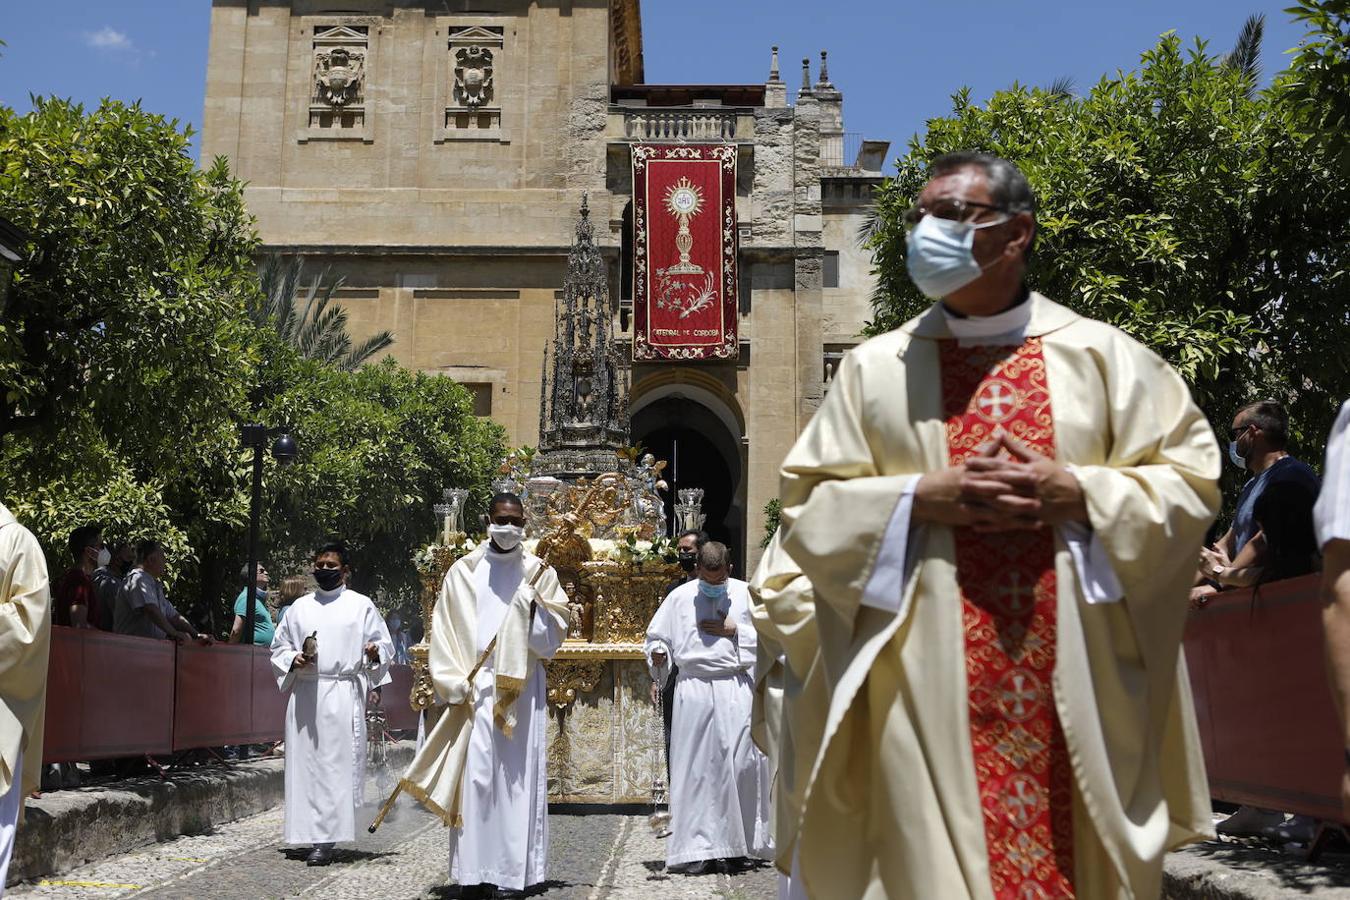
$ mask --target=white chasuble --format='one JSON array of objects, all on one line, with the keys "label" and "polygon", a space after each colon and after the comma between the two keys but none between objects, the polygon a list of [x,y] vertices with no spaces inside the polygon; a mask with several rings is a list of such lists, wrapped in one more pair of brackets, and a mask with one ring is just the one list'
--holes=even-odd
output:
[{"label": "white chasuble", "polygon": [[[294,845],[354,841],[356,810],[364,801],[366,748],[365,699],[369,689],[384,680],[394,650],[383,618],[368,596],[341,587],[333,591],[319,591],[297,599],[277,626],[271,649],[272,666],[281,691],[290,691],[285,726],[285,841]],[[292,672],[292,663],[310,634],[316,634],[318,661]],[[378,647],[380,662],[368,668],[363,648],[370,642]]]},{"label": "white chasuble", "polygon": [[[849,353],[824,403],[783,464],[781,549],[787,554],[758,583],[770,632],[782,636],[791,670],[803,681],[795,697],[784,691],[783,728],[792,728],[790,783],[779,782],[796,817],[799,884],[810,897],[991,898],[1055,887],[1052,878],[1020,882],[1032,868],[1053,863],[1078,897],[1157,897],[1165,851],[1210,831],[1207,788],[1180,643],[1196,549],[1217,508],[1220,455],[1211,430],[1179,376],[1158,357],[1109,325],[1086,319],[1033,292],[1017,322],[991,324],[984,334],[948,321],[940,306]],[[978,547],[944,526],[905,530],[903,499],[917,476],[944,468],[964,455],[954,442],[1018,416],[1029,429],[1039,408],[1049,419],[1036,445],[1070,468],[1085,492],[1091,531],[1053,534],[1053,542],[1008,560],[998,545]],[[970,369],[969,403],[956,409],[947,366],[982,363],[966,347],[1004,343],[1010,352],[990,355],[988,369]],[[1022,724],[1030,687],[1039,685],[1035,728]],[[1023,362],[1043,372],[1043,384],[1013,376]],[[803,659],[802,636],[815,639],[815,659]],[[1050,781],[1028,780],[1044,763],[1053,769]],[[801,621],[802,596],[812,598],[810,622]]]},{"label": "white chasuble", "polygon": [[[495,656],[489,657],[474,679],[472,723],[461,789],[462,826],[450,828],[450,876],[461,885],[487,884],[519,890],[545,881],[548,843],[546,758],[547,734],[546,679],[541,660],[551,658],[567,635],[566,619],[544,604],[537,604],[528,632],[529,664],[521,693],[514,703],[514,725],[509,736],[494,722]],[[474,638],[475,660],[481,656],[502,626],[515,597],[525,586],[525,554],[521,546],[505,554],[488,548],[470,574],[476,618]]]},{"label": "white chasuble", "polygon": [[[672,719],[670,759],[670,829],[667,847],[667,865],[737,857],[773,858],[773,842],[770,815],[770,763],[752,741],[753,671],[758,643],[750,612],[750,600],[746,582],[728,578],[728,596],[715,600],[701,594],[696,580],[671,590],[648,626],[645,650],[650,664],[652,653],[662,651],[678,668]],[[697,629],[700,620],[730,618],[738,630],[734,638],[706,634]]]},{"label": "white chasuble", "polygon": [[[17,784],[20,799],[39,786],[42,759],[48,667],[51,632],[50,586],[45,557],[38,541],[30,531],[19,524],[7,508],[0,503],[0,795],[8,795]],[[15,813],[22,818],[22,798]]]}]

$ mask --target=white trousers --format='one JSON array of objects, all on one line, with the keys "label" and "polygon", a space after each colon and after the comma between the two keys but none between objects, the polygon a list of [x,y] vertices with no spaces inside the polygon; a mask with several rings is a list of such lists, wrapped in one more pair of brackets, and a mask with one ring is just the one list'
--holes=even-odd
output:
[{"label": "white trousers", "polygon": [[22,788],[23,753],[21,748],[15,763],[13,785],[0,801],[0,899],[5,894],[5,884],[13,850],[18,818],[24,799]]}]

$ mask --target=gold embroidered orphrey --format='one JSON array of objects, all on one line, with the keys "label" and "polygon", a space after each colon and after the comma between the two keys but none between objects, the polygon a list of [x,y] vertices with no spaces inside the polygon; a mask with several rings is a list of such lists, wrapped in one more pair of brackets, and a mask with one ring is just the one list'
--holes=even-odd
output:
[{"label": "gold embroidered orphrey", "polygon": [[666,190],[665,203],[669,211],[678,220],[678,230],[675,240],[676,246],[680,254],[680,261],[666,270],[670,274],[686,274],[699,275],[704,274],[704,269],[690,260],[690,254],[693,244],[693,238],[689,228],[689,221],[701,211],[703,203],[703,195],[701,189],[690,181],[688,177],[682,177]]}]

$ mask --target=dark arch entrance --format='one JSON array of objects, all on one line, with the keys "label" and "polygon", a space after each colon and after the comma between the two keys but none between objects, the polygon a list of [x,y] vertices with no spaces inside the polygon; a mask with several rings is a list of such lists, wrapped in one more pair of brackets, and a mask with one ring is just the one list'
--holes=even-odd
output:
[{"label": "dark arch entrance", "polygon": [[643,407],[633,416],[631,429],[633,440],[661,459],[667,460],[666,480],[671,485],[666,497],[667,521],[674,523],[678,489],[701,488],[705,491],[703,509],[708,518],[704,527],[712,539],[726,543],[733,553],[737,577],[745,577],[745,516],[741,498],[742,468],[739,437],[730,433],[723,421],[703,404],[683,396],[670,395]]}]

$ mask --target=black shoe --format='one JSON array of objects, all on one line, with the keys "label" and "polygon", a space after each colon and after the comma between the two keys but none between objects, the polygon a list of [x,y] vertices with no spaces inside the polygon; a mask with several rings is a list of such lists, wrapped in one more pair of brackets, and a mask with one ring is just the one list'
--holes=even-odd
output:
[{"label": "black shoe", "polygon": [[306,858],[306,866],[328,866],[333,860],[333,851],[327,848],[315,847]]},{"label": "black shoe", "polygon": [[489,895],[494,898],[511,898],[511,900],[518,900],[527,896],[525,890],[499,887],[494,887]]},{"label": "black shoe", "polygon": [[683,865],[678,869],[679,873],[690,876],[701,876],[710,874],[714,874],[717,870],[715,861],[709,860],[700,860]]}]

